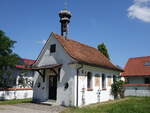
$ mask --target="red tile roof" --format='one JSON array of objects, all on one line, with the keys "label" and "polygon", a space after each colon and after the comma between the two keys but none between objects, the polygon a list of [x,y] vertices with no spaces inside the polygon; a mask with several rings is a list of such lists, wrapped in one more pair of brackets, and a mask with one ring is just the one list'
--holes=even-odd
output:
[{"label": "red tile roof", "polygon": [[95,48],[89,46],[73,40],[67,39],[57,34],[53,33],[54,36],[60,43],[69,55],[74,59],[80,62],[85,63],[91,65],[93,65],[101,67],[115,70],[119,71],[123,71],[123,70],[119,68],[112,64],[108,58],[107,58]]},{"label": "red tile roof", "polygon": [[29,66],[33,64],[36,60],[27,59],[23,58],[19,59],[22,61],[22,64],[20,64],[16,65],[16,68],[27,69],[31,69]]},{"label": "red tile roof", "polygon": [[28,65],[34,64],[33,63],[37,60],[34,60],[22,58],[23,62]]},{"label": "red tile roof", "polygon": [[122,73],[120,74],[123,76],[145,76],[150,75],[150,66],[146,66],[145,64],[146,62],[150,62],[150,56],[144,56],[146,57],[142,57],[130,58],[127,63],[124,69],[125,71]]},{"label": "red tile roof", "polygon": [[25,69],[33,69],[31,67],[24,65],[16,65],[16,68]]}]

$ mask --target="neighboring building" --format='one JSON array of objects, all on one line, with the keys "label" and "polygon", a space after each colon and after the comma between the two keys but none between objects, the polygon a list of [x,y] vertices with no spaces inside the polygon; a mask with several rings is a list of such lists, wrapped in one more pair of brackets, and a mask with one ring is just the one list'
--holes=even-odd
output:
[{"label": "neighboring building", "polygon": [[144,56],[146,57],[142,57],[130,58],[127,63],[124,69],[124,72],[120,74],[125,78],[125,79],[127,83],[126,85],[125,83],[125,96],[150,96],[150,56]]},{"label": "neighboring building", "polygon": [[22,57],[19,61],[18,65],[15,66],[15,68],[9,68],[7,73],[4,74],[5,83],[6,83],[8,88],[2,88],[1,86],[0,91],[0,100],[4,100],[17,99],[32,98],[33,94],[32,88],[33,84],[33,80],[34,72],[35,71],[29,70],[31,65],[36,61],[34,60],[26,59],[22,59]]},{"label": "neighboring building", "polygon": [[4,75],[5,81],[9,83],[6,84],[10,85],[7,87],[12,88],[32,88],[33,82],[34,71],[30,70],[29,66],[31,66],[35,61],[36,60],[25,59],[21,58],[18,63],[15,67],[16,68],[11,68],[7,70],[9,71],[5,74]]},{"label": "neighboring building", "polygon": [[30,69],[30,68],[35,61],[36,60],[27,59],[21,58],[23,59],[20,59],[19,65],[16,65],[16,68],[12,71],[14,71],[13,75],[16,77],[16,81],[13,87],[18,88],[32,88],[33,86],[33,81],[34,71]]}]

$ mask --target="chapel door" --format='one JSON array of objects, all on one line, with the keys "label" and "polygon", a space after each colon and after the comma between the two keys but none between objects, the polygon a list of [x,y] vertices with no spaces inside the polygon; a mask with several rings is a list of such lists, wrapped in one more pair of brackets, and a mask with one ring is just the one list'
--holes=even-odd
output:
[{"label": "chapel door", "polygon": [[49,99],[56,100],[57,92],[57,76],[50,76],[49,79]]}]

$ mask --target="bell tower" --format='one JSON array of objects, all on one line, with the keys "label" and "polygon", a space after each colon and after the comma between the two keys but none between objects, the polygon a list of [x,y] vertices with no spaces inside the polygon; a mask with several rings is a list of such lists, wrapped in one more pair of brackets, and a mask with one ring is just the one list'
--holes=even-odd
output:
[{"label": "bell tower", "polygon": [[70,19],[72,15],[71,12],[66,9],[62,10],[59,12],[60,21],[61,25],[61,35],[65,37],[67,37],[68,33],[68,24],[70,23]]}]

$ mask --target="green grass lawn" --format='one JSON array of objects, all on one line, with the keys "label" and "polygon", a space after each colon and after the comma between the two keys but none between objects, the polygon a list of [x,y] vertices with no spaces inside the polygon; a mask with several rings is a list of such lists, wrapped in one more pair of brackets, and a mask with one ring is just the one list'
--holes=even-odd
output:
[{"label": "green grass lawn", "polygon": [[129,97],[122,99],[113,101],[105,102],[102,103],[89,105],[81,108],[67,108],[62,112],[60,113],[150,113],[150,97]]},{"label": "green grass lawn", "polygon": [[8,100],[0,101],[0,105],[13,104],[28,103],[32,102],[32,99],[17,99],[15,100]]}]

